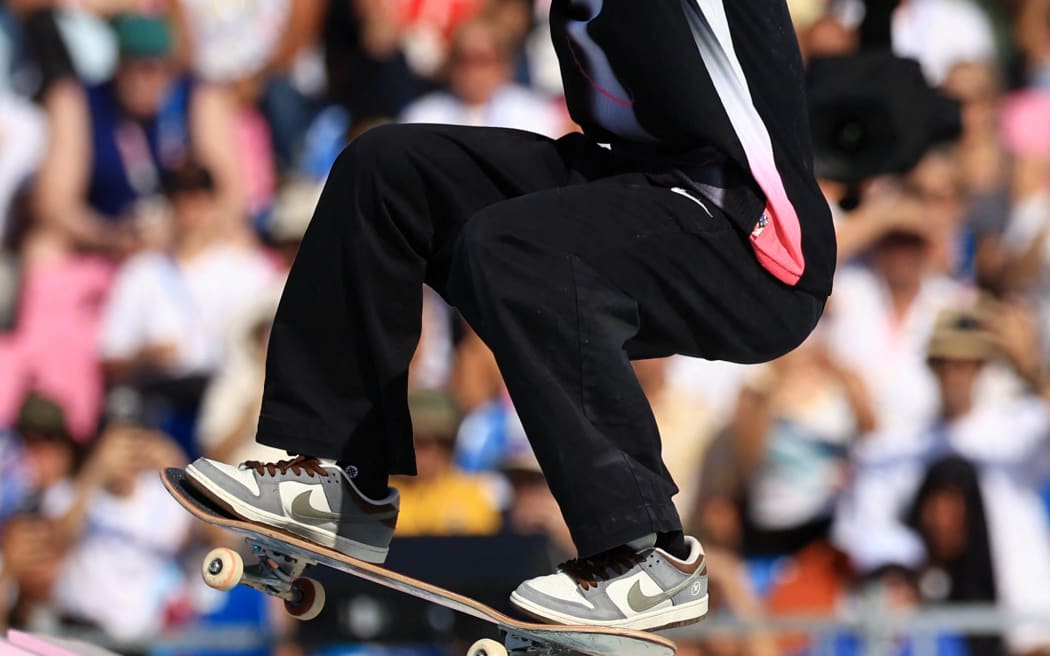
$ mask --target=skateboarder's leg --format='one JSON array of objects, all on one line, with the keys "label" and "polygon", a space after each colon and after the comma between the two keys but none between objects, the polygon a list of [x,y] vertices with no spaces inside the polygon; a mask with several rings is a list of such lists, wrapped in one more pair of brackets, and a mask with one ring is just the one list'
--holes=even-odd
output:
[{"label": "skateboarder's leg", "polygon": [[[345,150],[333,168],[287,282],[270,338],[264,395],[258,433],[259,441],[311,459],[237,467],[202,459],[187,468],[189,479],[238,516],[272,524],[363,558],[382,561],[397,512],[397,493],[386,488],[388,473],[412,474],[415,467],[407,400],[407,370],[419,337],[423,282],[443,279],[460,227],[482,208],[510,197],[571,182],[578,176],[570,167],[565,145],[528,132],[433,126],[391,126],[366,133]],[[358,467],[360,477],[351,483],[341,467],[315,458],[337,460]],[[332,516],[344,514],[376,518],[376,522],[337,523]]]},{"label": "skateboarder's leg", "polygon": [[[781,284],[759,266],[747,242],[720,211],[663,188],[651,187],[638,175],[620,182],[604,181],[529,195],[494,205],[480,212],[464,227],[446,294],[493,350],[521,419],[582,557],[620,555],[624,573],[644,565],[632,559],[640,553],[666,562],[675,556],[660,549],[622,551],[625,543],[681,529],[671,497],[677,491],[660,459],[660,441],[651,411],[630,364],[630,358],[680,353],[745,362],[769,360],[796,346],[814,326],[824,302]],[[559,622],[635,622],[641,628],[694,619],[706,611],[706,603],[691,594],[706,595],[706,585],[689,588],[671,607],[639,618],[621,616],[618,604],[597,602],[607,567],[591,569],[599,584],[588,599],[592,607],[556,600],[540,591],[519,588],[515,601],[528,610]],[[663,569],[670,588],[701,577],[698,546],[689,538],[685,565]],[[554,583],[549,589],[576,595],[577,586]]]},{"label": "skateboarder's leg", "polygon": [[274,323],[268,351],[265,391],[258,433],[259,442],[291,451],[352,462],[363,470],[414,474],[414,462],[406,396],[408,366],[419,337],[423,281],[440,275],[441,252],[450,250],[460,226],[479,209],[515,195],[567,183],[570,174],[551,140],[525,132],[408,125],[383,127],[369,132],[350,145],[335,164],[289,277]]}]

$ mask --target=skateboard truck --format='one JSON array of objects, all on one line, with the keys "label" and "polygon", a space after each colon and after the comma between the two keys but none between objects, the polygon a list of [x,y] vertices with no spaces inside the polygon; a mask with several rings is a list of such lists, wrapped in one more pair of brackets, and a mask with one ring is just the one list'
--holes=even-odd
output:
[{"label": "skateboard truck", "polygon": [[487,638],[478,640],[468,648],[466,656],[566,656],[571,655],[578,656],[581,652],[547,642],[542,642],[515,634],[510,627],[500,627],[503,638],[503,642]]},{"label": "skateboard truck", "polygon": [[317,562],[308,559],[290,556],[272,549],[254,540],[246,539],[257,562],[245,566],[242,556],[232,549],[221,547],[213,549],[204,558],[201,570],[203,579],[208,586],[220,590],[228,591],[237,585],[242,584],[283,600],[285,609],[290,615],[301,620],[311,620],[319,615],[324,606],[325,592],[321,583],[314,579],[302,576],[305,568]]}]

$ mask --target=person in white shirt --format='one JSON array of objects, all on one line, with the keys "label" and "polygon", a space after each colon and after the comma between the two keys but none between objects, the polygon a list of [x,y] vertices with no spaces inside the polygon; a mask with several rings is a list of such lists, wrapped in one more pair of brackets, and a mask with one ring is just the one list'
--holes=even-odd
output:
[{"label": "person in white shirt", "polygon": [[[867,250],[867,263],[849,263],[836,273],[834,292],[824,317],[828,350],[834,359],[860,376],[870,392],[878,428],[888,431],[923,424],[933,416],[937,407],[937,385],[925,362],[925,348],[938,310],[969,297],[968,290],[948,277],[931,271],[931,233],[921,223],[909,224],[899,221],[886,225]],[[843,221],[864,221],[864,217],[851,217]]]},{"label": "person in white shirt", "polygon": [[[860,566],[877,559],[878,536],[899,533],[928,467],[948,456],[959,456],[972,463],[977,472],[987,517],[995,584],[1000,603],[1009,611],[1050,616],[1050,522],[1038,492],[1050,471],[1050,407],[1046,399],[1031,394],[1010,400],[982,397],[974,392],[983,367],[995,353],[996,343],[1022,373],[1046,391],[1050,390],[1026,364],[1037,341],[1017,308],[1003,307],[982,315],[972,311],[946,310],[939,315],[927,351],[929,365],[936,378],[939,395],[939,415],[931,421],[910,429],[901,426],[875,439],[861,442],[853,454],[855,474],[847,492],[841,497],[832,531],[833,540]],[[1050,647],[1050,623],[1024,624],[1010,628],[1005,637],[1012,653]]]},{"label": "person in white shirt", "polygon": [[570,124],[567,113],[561,103],[513,82],[513,55],[510,42],[495,23],[479,19],[466,24],[457,31],[450,52],[448,90],[427,94],[406,107],[401,117],[402,123],[437,123],[472,126],[513,128],[525,130],[556,138],[567,132]]},{"label": "person in white shirt", "polygon": [[828,356],[819,327],[808,340],[792,352],[755,370],[740,393],[730,430],[737,458],[747,483],[747,516],[749,532],[746,546],[750,554],[782,555],[794,553],[811,542],[826,537],[836,497],[841,489],[847,467],[846,457],[850,444],[859,436],[871,430],[875,422],[868,392],[858,376]]},{"label": "person in white shirt", "polygon": [[207,170],[189,164],[167,182],[174,221],[173,248],[169,251],[146,251],[129,259],[118,274],[105,311],[100,338],[101,355],[109,378],[116,381],[136,381],[149,376],[174,377],[210,374],[220,362],[228,321],[243,308],[268,289],[276,274],[273,267],[263,254],[244,245],[224,240],[215,216],[214,182]]},{"label": "person in white shirt", "polygon": [[953,66],[961,62],[989,62],[997,57],[994,32],[989,18],[973,0],[903,0],[893,14],[891,28],[893,52],[900,56],[918,59],[927,80],[932,86],[940,86]]},{"label": "person in white shirt", "polygon": [[56,522],[61,543],[69,549],[51,592],[51,602],[62,615],[93,624],[118,641],[141,641],[156,638],[165,626],[167,612],[184,591],[185,577],[176,558],[190,536],[192,519],[164,489],[157,472],[163,468],[183,464],[184,456],[167,436],[125,424],[111,424],[104,432],[76,479],[55,484],[45,497],[42,506],[43,514]]}]

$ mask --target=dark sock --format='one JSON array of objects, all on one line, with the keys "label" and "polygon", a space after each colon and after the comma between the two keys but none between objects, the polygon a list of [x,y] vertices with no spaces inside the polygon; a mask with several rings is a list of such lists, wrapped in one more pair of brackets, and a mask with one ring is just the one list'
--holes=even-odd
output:
[{"label": "dark sock", "polygon": [[656,546],[678,559],[683,560],[687,559],[690,555],[690,551],[685,541],[683,532],[681,530],[672,532],[658,534]]},{"label": "dark sock", "polygon": [[354,484],[361,493],[370,499],[377,500],[385,498],[388,493],[388,474],[381,474],[374,470],[365,470],[348,463],[341,462],[336,462],[347,474],[352,479]]}]

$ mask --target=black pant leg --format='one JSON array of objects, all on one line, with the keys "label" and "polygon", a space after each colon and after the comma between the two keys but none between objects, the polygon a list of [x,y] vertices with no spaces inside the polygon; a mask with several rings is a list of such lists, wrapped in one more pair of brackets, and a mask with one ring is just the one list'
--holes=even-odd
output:
[{"label": "black pant leg", "polygon": [[377,127],[358,138],[337,158],[292,268],[274,322],[268,349],[264,395],[257,440],[291,452],[345,460],[386,473],[415,473],[407,399],[407,369],[419,337],[423,282],[441,287],[454,242],[463,223],[480,209],[511,197],[568,183],[574,178],[562,145],[541,136],[520,131],[419,125]]},{"label": "black pant leg", "polygon": [[671,190],[648,185],[644,176],[637,175],[531,194],[490,206],[471,218],[461,233],[446,294],[493,350],[524,426],[581,554],[588,556],[650,533],[680,530],[680,520],[670,499],[677,490],[661,460],[659,436],[652,413],[629,359],[680,353],[753,363],[777,357],[801,342],[815,324],[824,302],[780,283],[759,266],[747,242],[716,207],[706,208]]}]

